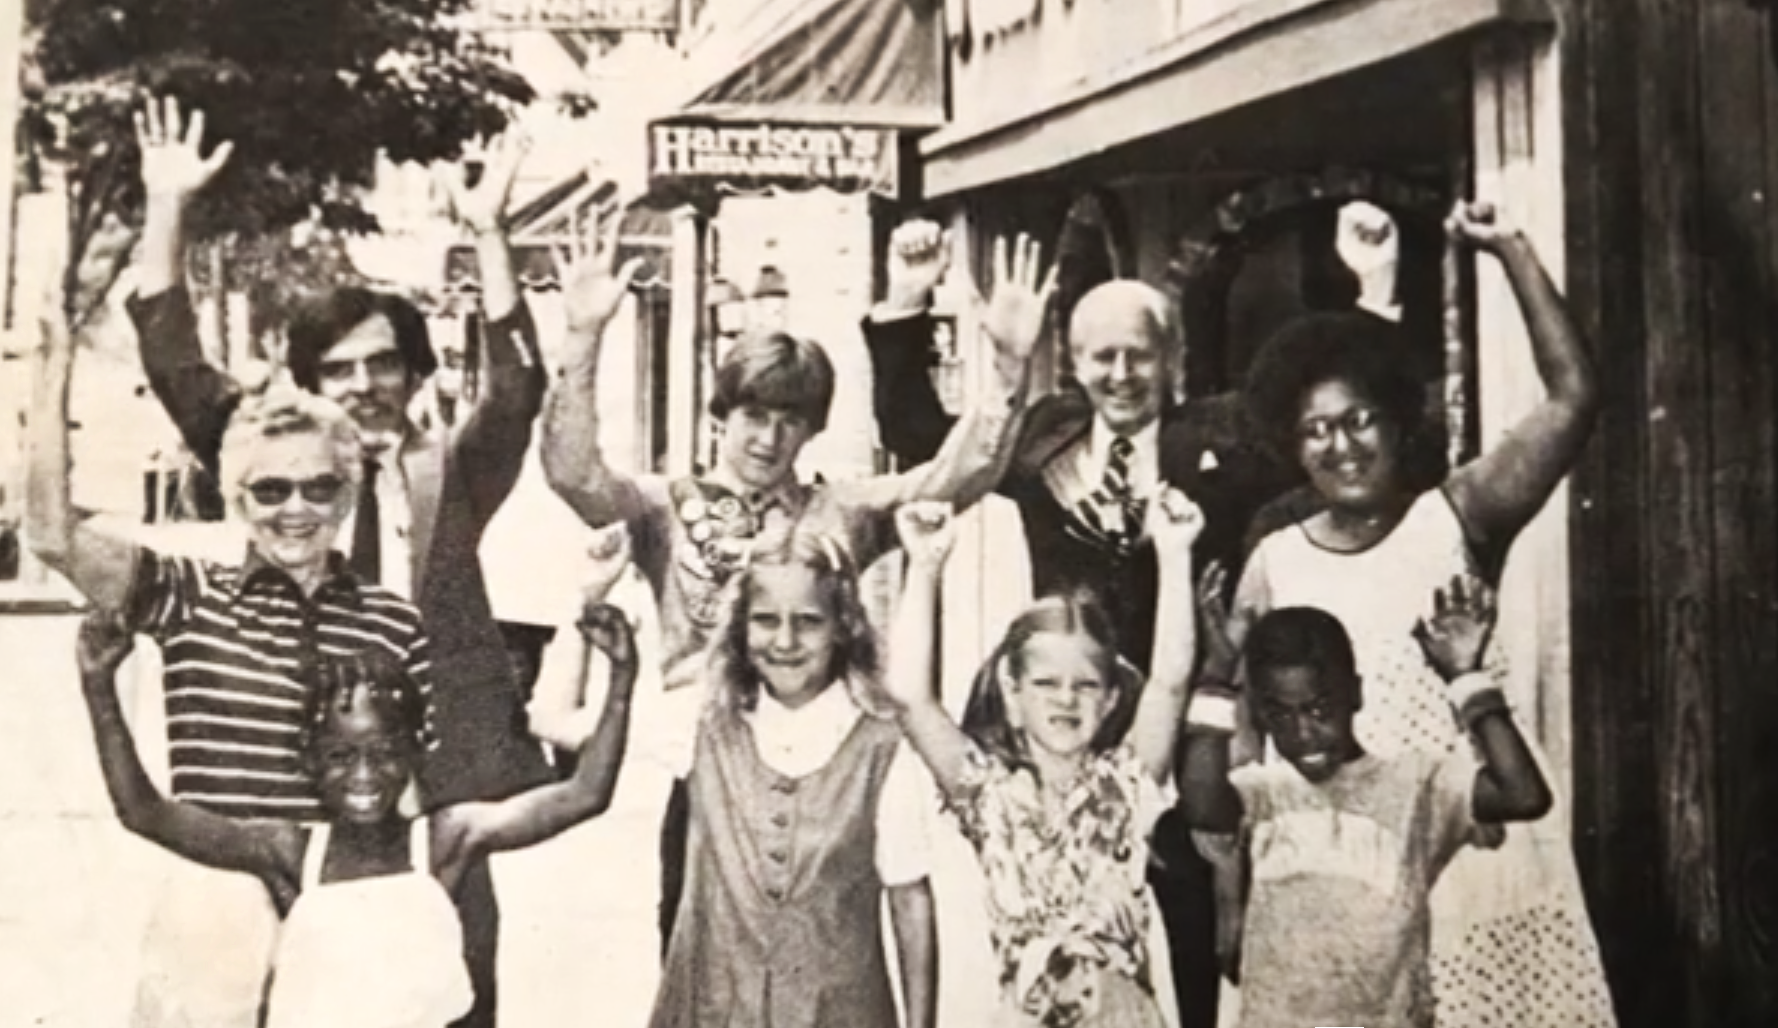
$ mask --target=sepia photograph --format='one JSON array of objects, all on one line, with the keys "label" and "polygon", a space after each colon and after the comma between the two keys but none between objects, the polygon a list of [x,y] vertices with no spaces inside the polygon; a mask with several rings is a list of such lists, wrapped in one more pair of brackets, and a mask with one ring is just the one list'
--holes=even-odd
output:
[{"label": "sepia photograph", "polygon": [[1769,1028],[1778,1022],[1778,0],[0,0],[0,261],[0,663],[13,670],[0,718],[0,1028]]}]

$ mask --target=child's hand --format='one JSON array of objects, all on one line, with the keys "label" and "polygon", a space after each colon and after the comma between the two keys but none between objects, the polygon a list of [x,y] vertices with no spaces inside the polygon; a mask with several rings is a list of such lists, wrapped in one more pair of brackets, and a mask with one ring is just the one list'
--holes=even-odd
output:
[{"label": "child's hand", "polygon": [[1459,201],[1445,223],[1446,233],[1452,239],[1484,251],[1497,252],[1506,241],[1520,236],[1519,230],[1500,218],[1492,203]]},{"label": "child's hand", "polygon": [[1202,629],[1200,634],[1206,653],[1204,671],[1206,677],[1226,682],[1232,678],[1238,665],[1245,634],[1251,622],[1251,612],[1245,610],[1234,616],[1224,598],[1227,583],[1227,569],[1218,561],[1211,561],[1196,587],[1196,604]]},{"label": "child's hand", "polygon": [[1181,491],[1173,487],[1165,487],[1147,506],[1145,531],[1154,542],[1157,552],[1163,557],[1178,557],[1189,556],[1191,547],[1203,529],[1204,519],[1200,508]]},{"label": "child's hand", "polygon": [[583,613],[576,625],[588,643],[600,651],[615,665],[633,668],[637,662],[634,634],[626,614],[621,609],[609,604],[599,604]]},{"label": "child's hand", "polygon": [[1494,594],[1486,584],[1471,575],[1453,576],[1449,588],[1435,590],[1433,618],[1429,621],[1423,618],[1415,624],[1414,634],[1431,666],[1447,681],[1478,670],[1496,622],[1497,613]]},{"label": "child's hand", "polygon": [[908,556],[910,566],[936,572],[941,568],[955,540],[955,529],[951,504],[940,501],[916,501],[902,505],[896,512],[896,523],[899,537]]},{"label": "child's hand", "polygon": [[582,589],[583,612],[589,612],[603,603],[611,590],[621,578],[631,560],[631,547],[626,525],[621,520],[597,531],[588,547],[589,567]]},{"label": "child's hand", "polygon": [[108,686],[118,667],[128,658],[134,647],[134,633],[119,612],[100,609],[88,614],[80,625],[77,646],[77,660],[82,679]]},{"label": "child's hand", "polygon": [[933,221],[911,219],[893,230],[888,246],[886,306],[897,311],[918,311],[929,305],[934,291],[948,269],[951,261],[951,234]]}]

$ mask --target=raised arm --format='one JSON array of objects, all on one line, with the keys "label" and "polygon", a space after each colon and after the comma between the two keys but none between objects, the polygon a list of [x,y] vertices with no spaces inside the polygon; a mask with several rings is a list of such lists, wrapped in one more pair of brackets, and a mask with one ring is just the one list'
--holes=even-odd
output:
[{"label": "raised arm", "polygon": [[1010,247],[1003,238],[994,243],[994,286],[991,298],[981,305],[981,323],[994,347],[992,382],[984,395],[974,396],[932,460],[905,473],[846,483],[855,506],[888,512],[904,503],[925,500],[945,501],[962,512],[997,487],[1011,461],[1024,418],[1029,361],[1042,334],[1055,284],[1055,271],[1042,276],[1039,244],[1022,234]]},{"label": "raised arm", "polygon": [[541,460],[545,475],[553,490],[591,527],[600,528],[617,521],[628,522],[634,532],[655,505],[639,480],[610,467],[600,447],[597,382],[604,332],[617,313],[641,262],[632,258],[613,274],[617,230],[614,217],[607,234],[594,249],[574,255],[558,254],[558,262],[565,268],[566,345],[562,366],[545,402]]},{"label": "raised arm", "polygon": [[1135,753],[1148,774],[1157,781],[1166,781],[1173,773],[1176,744],[1197,648],[1197,629],[1193,603],[1193,572],[1192,547],[1203,526],[1202,512],[1179,490],[1168,487],[1149,504],[1146,528],[1155,545],[1159,566],[1159,585],[1150,678],[1141,694],[1130,736]]},{"label": "raised arm", "polygon": [[82,686],[104,782],[118,818],[129,831],[186,858],[216,869],[253,873],[267,883],[285,906],[294,894],[302,846],[298,829],[293,825],[230,819],[163,796],[151,781],[142,764],[115,690],[115,673],[132,650],[133,633],[118,614],[98,610],[81,624],[77,653]]},{"label": "raised arm", "polygon": [[934,323],[929,312],[933,292],[949,268],[951,251],[950,235],[928,220],[905,222],[892,233],[887,252],[887,290],[885,300],[874,307],[863,323],[863,331],[872,366],[874,412],[881,444],[908,468],[933,460],[957,419],[944,410],[929,374],[935,355],[932,349]]},{"label": "raised arm", "polygon": [[614,794],[627,742],[632,693],[639,667],[632,631],[625,614],[614,606],[602,605],[586,613],[576,626],[589,644],[607,655],[612,676],[598,727],[580,747],[574,775],[563,782],[547,784],[492,804],[462,804],[448,809],[447,819],[456,824],[461,844],[446,849],[457,870],[484,854],[523,848],[546,840],[606,811]]},{"label": "raised arm", "polygon": [[42,321],[32,405],[28,418],[27,499],[25,533],[33,552],[45,565],[63,575],[96,606],[121,610],[129,594],[140,551],[134,544],[93,531],[73,508],[71,494],[69,399],[75,348],[61,319],[58,306],[51,306]]},{"label": "raised arm", "polygon": [[453,449],[477,524],[486,525],[511,492],[520,475],[548,382],[531,316],[519,293],[503,222],[516,174],[531,144],[523,135],[504,140],[492,150],[483,178],[471,189],[455,178],[449,179],[452,210],[474,238],[483,281],[483,379],[485,390],[453,436]]},{"label": "raised arm", "polygon": [[949,505],[929,501],[909,504],[896,512],[897,527],[907,555],[907,570],[901,598],[891,626],[886,690],[897,707],[902,730],[931,772],[936,783],[948,798],[961,795],[972,744],[942,705],[937,694],[935,668],[935,636],[942,569],[955,535]]},{"label": "raised arm", "polygon": [[1549,812],[1553,804],[1553,794],[1513,717],[1503,694],[1481,667],[1496,619],[1495,598],[1488,586],[1474,577],[1459,576],[1434,595],[1434,617],[1418,621],[1414,632],[1430,665],[1448,683],[1454,711],[1470,732],[1483,762],[1475,781],[1471,810],[1476,821],[1485,823],[1537,820]]},{"label": "raised arm", "polygon": [[[1198,832],[1226,835],[1239,830],[1243,815],[1242,800],[1228,777],[1232,762],[1231,750],[1237,728],[1239,699],[1236,683],[1243,627],[1231,625],[1224,593],[1226,570],[1219,565],[1211,565],[1196,587],[1196,606],[1206,644],[1206,656],[1187,710],[1179,805],[1188,825]],[[1225,862],[1217,864],[1220,878],[1225,880],[1238,870]]]},{"label": "raised arm", "polygon": [[1596,374],[1579,332],[1529,240],[1519,230],[1500,225],[1490,204],[1460,204],[1446,225],[1452,236],[1500,260],[1528,325],[1533,355],[1546,397],[1483,456],[1453,472],[1445,486],[1473,544],[1501,554],[1547,500],[1558,483],[1574,466],[1596,419],[1599,400]]},{"label": "raised arm", "polygon": [[204,114],[196,110],[185,123],[177,101],[170,97],[150,101],[135,119],[146,203],[141,260],[137,270],[138,290],[126,305],[137,332],[140,356],[149,384],[189,448],[211,474],[216,474],[222,435],[240,397],[240,389],[230,377],[209,362],[202,351],[192,306],[184,284],[185,218],[191,202],[224,166],[233,149],[229,142],[219,143],[209,157],[203,157]]},{"label": "raised arm", "polygon": [[[532,699],[527,709],[532,735],[562,750],[577,751],[595,729],[591,710],[584,705],[593,648],[580,631],[561,632],[545,652]],[[627,527],[620,521],[599,531],[588,548],[590,567],[582,583],[582,617],[606,603],[608,595],[630,563],[630,551]]]}]

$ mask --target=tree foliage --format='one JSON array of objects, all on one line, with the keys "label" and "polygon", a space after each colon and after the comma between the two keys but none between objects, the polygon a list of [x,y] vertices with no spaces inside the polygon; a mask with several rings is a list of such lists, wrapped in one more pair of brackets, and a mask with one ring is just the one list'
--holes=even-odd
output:
[{"label": "tree foliage", "polygon": [[132,116],[150,95],[171,95],[207,115],[207,140],[231,139],[235,155],[190,216],[193,240],[265,237],[315,217],[329,230],[373,231],[376,219],[359,203],[381,151],[397,162],[455,160],[472,140],[499,133],[514,110],[536,98],[527,82],[466,25],[470,0],[35,0],[28,9],[35,71],[27,122],[34,146],[63,167],[70,193],[70,274],[107,215],[132,222],[141,202]]}]

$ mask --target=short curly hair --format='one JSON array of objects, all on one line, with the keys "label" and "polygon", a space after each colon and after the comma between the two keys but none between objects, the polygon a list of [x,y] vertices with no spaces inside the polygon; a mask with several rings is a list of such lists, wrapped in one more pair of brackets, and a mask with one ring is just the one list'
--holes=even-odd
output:
[{"label": "short curly hair", "polygon": [[304,750],[314,756],[316,744],[325,737],[332,718],[348,714],[359,701],[372,705],[393,732],[411,744],[418,755],[436,748],[437,741],[431,697],[390,652],[374,646],[347,654],[323,654],[316,663],[316,685],[307,695],[302,743]]},{"label": "short curly hair", "polygon": [[1420,479],[1443,461],[1436,440],[1437,428],[1427,411],[1427,388],[1418,362],[1401,326],[1366,312],[1313,313],[1288,323],[1265,343],[1248,370],[1244,399],[1249,420],[1281,458],[1294,465],[1299,462],[1298,427],[1305,398],[1313,389],[1332,381],[1346,382],[1370,401],[1401,437],[1404,467]]},{"label": "short curly hair", "polygon": [[296,434],[313,434],[324,438],[332,450],[335,472],[355,490],[362,475],[362,443],[357,427],[343,408],[331,401],[294,387],[286,381],[274,379],[266,388],[242,396],[223,434],[219,456],[219,486],[232,507],[243,495],[255,451],[265,439]]}]

